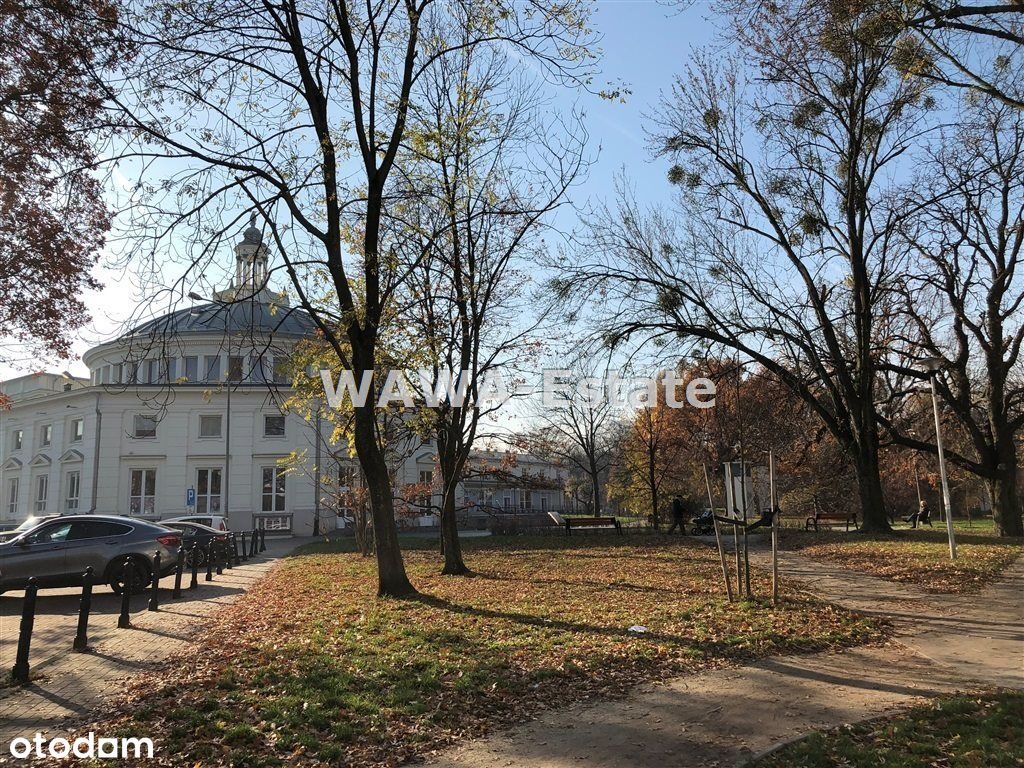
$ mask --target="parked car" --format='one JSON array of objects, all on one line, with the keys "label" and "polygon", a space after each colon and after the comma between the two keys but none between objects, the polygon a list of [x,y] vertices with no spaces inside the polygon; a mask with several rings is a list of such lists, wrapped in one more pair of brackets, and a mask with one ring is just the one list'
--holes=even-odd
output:
[{"label": "parked car", "polygon": [[182,536],[182,547],[186,553],[186,562],[190,568],[194,557],[197,567],[206,566],[208,546],[212,540],[216,546],[227,547],[229,540],[228,533],[200,523],[175,520],[169,520],[159,523],[169,528],[180,532]]},{"label": "parked car", "polygon": [[226,518],[222,516],[210,515],[191,515],[189,516],[181,516],[165,520],[161,520],[160,524],[164,524],[174,522],[189,522],[196,523],[213,528],[219,531],[229,531]]},{"label": "parked car", "polygon": [[123,590],[124,562],[129,559],[132,566],[133,591],[142,592],[151,581],[155,552],[161,552],[160,577],[165,576],[174,571],[178,552],[182,539],[181,532],[157,524],[126,517],[107,515],[66,515],[47,520],[0,544],[0,591],[24,588],[29,577],[35,577],[40,587],[64,587],[78,585],[87,566],[92,566],[97,581],[106,581],[117,594]]},{"label": "parked car", "polygon": [[28,530],[35,527],[44,521],[56,518],[59,515],[41,515],[39,516],[32,516],[28,518],[16,527],[6,531],[0,532],[0,543],[13,539]]}]

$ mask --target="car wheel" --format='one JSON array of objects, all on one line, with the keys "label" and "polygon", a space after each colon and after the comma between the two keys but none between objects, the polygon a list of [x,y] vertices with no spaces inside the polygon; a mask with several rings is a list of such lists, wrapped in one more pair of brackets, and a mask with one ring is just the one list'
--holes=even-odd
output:
[{"label": "car wheel", "polygon": [[186,550],[186,564],[190,569],[193,565],[193,560],[196,560],[195,565],[198,569],[206,566],[206,555],[205,548],[201,547],[197,547],[195,550],[191,549]]},{"label": "car wheel", "polygon": [[[139,557],[132,557],[132,594],[139,594],[145,591],[150,584],[152,571],[147,561]],[[123,560],[119,560],[108,565],[108,581],[113,591],[117,594],[122,594],[124,590],[124,575]]]}]

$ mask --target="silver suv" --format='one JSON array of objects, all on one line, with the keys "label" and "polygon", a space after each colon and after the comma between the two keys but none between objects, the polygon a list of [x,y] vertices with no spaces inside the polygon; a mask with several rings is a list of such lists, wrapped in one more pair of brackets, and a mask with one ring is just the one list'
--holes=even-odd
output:
[{"label": "silver suv", "polygon": [[160,577],[167,575],[175,569],[177,555],[181,542],[181,533],[157,524],[120,516],[92,515],[65,515],[45,521],[8,541],[0,543],[0,591],[24,588],[29,577],[35,577],[40,587],[65,587],[78,585],[87,566],[92,566],[96,581],[104,580],[118,593],[122,592],[125,560],[130,560],[134,591],[142,591],[151,580],[155,553],[161,554]]}]

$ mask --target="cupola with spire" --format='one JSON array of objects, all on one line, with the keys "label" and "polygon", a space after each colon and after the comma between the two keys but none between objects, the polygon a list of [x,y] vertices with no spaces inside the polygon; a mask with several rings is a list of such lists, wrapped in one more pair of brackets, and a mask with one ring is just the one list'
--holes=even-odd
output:
[{"label": "cupola with spire", "polygon": [[241,241],[235,245],[235,274],[228,288],[215,293],[215,297],[221,301],[237,301],[252,300],[262,303],[288,304],[284,293],[271,291],[268,286],[269,276],[267,247],[263,244],[263,234],[256,224],[257,220],[256,215],[252,214],[248,228],[244,231]]}]

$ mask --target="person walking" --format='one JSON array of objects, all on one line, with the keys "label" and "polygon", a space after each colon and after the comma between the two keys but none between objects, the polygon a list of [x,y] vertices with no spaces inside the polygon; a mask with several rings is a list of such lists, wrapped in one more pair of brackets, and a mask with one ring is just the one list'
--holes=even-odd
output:
[{"label": "person walking", "polygon": [[673,498],[672,505],[672,514],[673,522],[667,532],[669,535],[678,527],[682,536],[686,534],[685,525],[686,508],[680,497],[677,495]]}]

